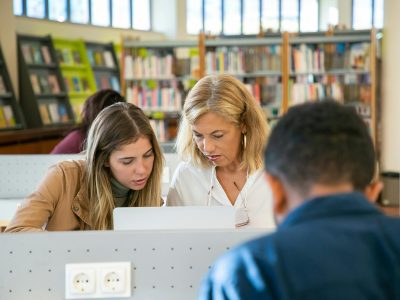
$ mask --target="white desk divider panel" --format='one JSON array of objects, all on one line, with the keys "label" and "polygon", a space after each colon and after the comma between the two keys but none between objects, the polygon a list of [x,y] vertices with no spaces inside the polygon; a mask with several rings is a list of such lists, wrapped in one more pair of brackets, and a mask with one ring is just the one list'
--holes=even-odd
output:
[{"label": "white desk divider panel", "polygon": [[[84,156],[77,154],[69,154],[67,155],[0,155],[0,221],[5,220],[10,220],[14,214],[18,206],[26,196],[33,192],[44,177],[49,167],[54,164],[63,160],[78,159],[82,159]],[[162,195],[166,196],[168,191],[170,180],[176,167],[180,161],[176,153],[164,153],[165,163],[162,186]]]},{"label": "white desk divider panel", "polygon": [[238,244],[266,233],[265,230],[246,229],[220,230],[132,231],[97,231],[0,234],[0,299],[15,300],[27,299],[56,300],[65,299],[65,265],[73,263],[88,263],[131,262],[131,299],[139,300],[160,299],[187,300],[196,298],[201,280],[217,257]]}]

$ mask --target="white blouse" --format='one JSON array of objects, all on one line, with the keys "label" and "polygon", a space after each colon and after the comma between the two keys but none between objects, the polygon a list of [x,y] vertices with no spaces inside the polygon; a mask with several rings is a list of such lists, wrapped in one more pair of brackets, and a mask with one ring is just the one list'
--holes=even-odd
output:
[{"label": "white blouse", "polygon": [[[230,201],[218,180],[215,173],[214,168],[202,168],[193,166],[190,162],[181,162],[175,171],[169,190],[166,203],[167,206],[205,206],[209,205],[216,206],[221,205],[232,206]],[[260,169],[249,176],[241,192],[238,196],[233,206],[236,209],[244,208],[246,204],[250,222],[244,227],[274,229],[276,226],[273,215],[272,204],[272,195],[268,186],[263,177],[263,170]]]}]

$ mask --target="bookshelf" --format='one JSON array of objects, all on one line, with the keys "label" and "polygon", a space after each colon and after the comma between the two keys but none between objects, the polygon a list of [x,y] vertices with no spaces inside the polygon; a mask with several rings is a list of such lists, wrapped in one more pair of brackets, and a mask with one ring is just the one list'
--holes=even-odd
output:
[{"label": "bookshelf", "polygon": [[173,140],[176,136],[178,121],[182,108],[184,98],[189,88],[191,88],[200,76],[199,48],[196,41],[181,41],[143,42],[126,40],[123,45],[122,57],[123,91],[127,101],[141,107],[148,116],[160,142],[164,143]]},{"label": "bookshelf", "polygon": [[213,74],[229,74],[236,77],[243,82],[266,113],[268,120],[273,120],[279,116],[282,112],[282,98],[284,86],[282,83],[283,73],[283,66],[281,58],[283,49],[283,37],[274,35],[269,37],[251,38],[213,39],[205,39],[204,50],[205,54],[204,73],[208,75]]},{"label": "bookshelf", "polygon": [[96,84],[93,72],[87,53],[85,42],[82,40],[69,40],[56,38],[58,39],[53,39],[54,46],[56,53],[57,61],[60,67],[64,84],[66,88],[74,114],[75,121],[80,122],[80,116],[85,100],[96,91]]},{"label": "bookshelf", "polygon": [[89,42],[85,42],[86,49],[88,58],[94,74],[96,85],[97,90],[110,88],[119,92],[121,91],[120,84],[120,72],[119,68],[118,61],[113,43],[104,44],[100,43]]},{"label": "bookshelf", "polygon": [[2,51],[0,47],[0,131],[10,130],[21,129],[25,127],[25,122],[21,111],[19,105],[16,100],[14,92],[9,75]]},{"label": "bookshelf", "polygon": [[288,81],[288,95],[286,107],[307,101],[317,101],[328,96],[345,105],[352,106],[365,121],[375,142],[377,125],[376,108],[377,95],[376,90],[377,83],[376,72],[376,30],[367,31],[335,33],[329,32],[325,34],[306,36],[289,37],[288,42],[289,46]]},{"label": "bookshelf", "polygon": [[56,126],[70,124],[74,122],[74,117],[62,77],[60,69],[57,63],[56,56],[51,37],[49,36],[40,37],[23,35],[18,35],[18,50],[19,72],[20,94],[20,102],[25,118],[28,127],[33,128],[37,127]]},{"label": "bookshelf", "polygon": [[179,104],[184,100],[185,93],[198,79],[207,74],[231,74],[244,82],[266,113],[268,120],[273,123],[293,105],[307,101],[317,101],[325,97],[330,97],[349,106],[353,106],[369,126],[372,137],[376,143],[377,114],[376,109],[377,97],[376,54],[377,48],[376,29],[365,31],[324,32],[291,35],[285,32],[280,35],[274,34],[253,38],[232,38],[218,39],[206,38],[204,34],[199,34],[197,43],[193,41],[123,41],[122,84],[128,100],[147,110],[171,111],[180,109],[174,102],[159,106],[152,105],[153,93],[163,87],[166,81],[171,86],[171,82],[180,82],[181,90]]}]

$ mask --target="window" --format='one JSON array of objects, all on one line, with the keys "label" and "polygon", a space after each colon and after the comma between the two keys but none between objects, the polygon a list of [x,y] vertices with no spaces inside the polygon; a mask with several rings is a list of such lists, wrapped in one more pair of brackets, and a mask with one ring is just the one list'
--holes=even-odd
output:
[{"label": "window", "polygon": [[91,13],[91,22],[93,25],[104,26],[109,26],[110,24],[110,4],[109,0],[91,0],[91,4],[92,8]]},{"label": "window", "polygon": [[197,34],[201,31],[203,27],[202,22],[203,17],[202,16],[202,0],[191,0],[186,2],[186,27],[187,33],[192,34]]},{"label": "window", "polygon": [[262,3],[262,12],[261,21],[262,27],[264,31],[279,31],[279,22],[280,17],[279,6],[279,0],[263,0]]},{"label": "window", "polygon": [[13,0],[13,11],[14,15],[23,15],[23,9],[22,0]]},{"label": "window", "polygon": [[[26,16],[35,18],[48,19],[53,21],[64,22],[68,21],[81,24],[91,24],[101,26],[109,26],[128,29],[131,28],[142,30],[151,30],[151,0],[13,0],[13,6],[14,15],[21,16]],[[201,6],[203,0],[198,0]]]},{"label": "window", "polygon": [[243,34],[258,34],[260,30],[260,4],[259,0],[246,0],[244,1],[243,2]]},{"label": "window", "polygon": [[205,19],[204,24],[204,28],[206,33],[209,33],[215,35],[219,35],[222,31],[222,5],[221,0],[204,0]]},{"label": "window", "polygon": [[134,29],[143,30],[151,30],[151,24],[150,19],[151,21],[150,8],[150,0],[132,0],[133,2],[132,10],[134,11],[132,12],[133,18],[133,27]]},{"label": "window", "polygon": [[356,29],[366,29],[371,28],[372,18],[372,8],[373,0],[353,0],[353,28]]},{"label": "window", "polygon": [[30,0],[26,2],[26,7],[27,11],[26,13],[28,17],[39,18],[44,18],[45,16],[45,1],[43,0]]},{"label": "window", "polygon": [[70,0],[71,22],[85,24],[89,23],[89,5],[88,0]]},{"label": "window", "polygon": [[48,0],[49,10],[49,19],[54,21],[63,22],[67,20],[67,0]]},{"label": "window", "polygon": [[128,0],[112,0],[112,26],[118,28],[129,28],[131,27],[130,20],[130,1]]},{"label": "window", "polygon": [[281,31],[287,31],[294,32],[298,31],[299,27],[298,20],[298,10],[299,12],[298,4],[298,0],[281,0]]},{"label": "window", "polygon": [[300,31],[305,32],[314,32],[318,31],[318,0],[302,0],[301,2],[300,23]]},{"label": "window", "polygon": [[375,0],[374,3],[374,21],[373,23],[376,28],[383,28],[384,12],[384,0]]},{"label": "window", "polygon": [[239,0],[224,0],[224,7],[223,30],[225,35],[239,35],[242,33],[241,30],[241,1]]}]

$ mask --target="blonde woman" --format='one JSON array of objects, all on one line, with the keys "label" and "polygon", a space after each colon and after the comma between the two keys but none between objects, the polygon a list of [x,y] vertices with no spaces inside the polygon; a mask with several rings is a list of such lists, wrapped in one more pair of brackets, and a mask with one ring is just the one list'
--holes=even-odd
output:
[{"label": "blonde woman", "polygon": [[163,161],[162,155],[154,133],[147,118],[140,109],[131,104],[121,102],[112,105],[101,111],[92,124],[88,134],[85,160],[65,161],[51,167],[47,175],[36,191],[25,200],[6,229],[7,232],[26,231],[40,231],[45,230],[54,231],[77,230],[103,230],[112,229],[112,212],[115,207],[130,206],[161,206],[160,184]]},{"label": "blonde woman", "polygon": [[167,199],[167,206],[209,206],[218,205],[233,206],[236,210],[236,226],[274,228],[275,224],[272,212],[272,206],[271,193],[263,179],[263,164],[262,155],[268,132],[266,120],[261,109],[244,85],[232,76],[224,75],[203,77],[190,91],[185,102],[176,145],[178,153],[184,161],[178,167],[173,177]]}]

